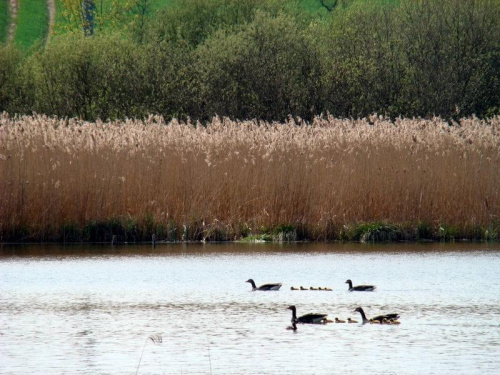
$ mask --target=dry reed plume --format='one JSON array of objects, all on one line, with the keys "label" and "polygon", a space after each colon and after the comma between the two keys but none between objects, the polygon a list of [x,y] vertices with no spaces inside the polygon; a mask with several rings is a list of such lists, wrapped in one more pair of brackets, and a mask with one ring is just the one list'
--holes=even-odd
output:
[{"label": "dry reed plume", "polygon": [[89,123],[74,119],[64,120],[40,116],[13,118],[4,113],[0,120],[0,232],[4,239],[60,239],[62,230],[69,224],[84,229],[89,222],[103,222],[113,218],[122,223],[133,222],[154,232],[166,227],[163,238],[206,239],[232,239],[285,224],[299,230],[301,239],[338,239],[346,229],[360,222],[384,221],[389,223],[414,225],[424,222],[435,228],[445,225],[457,227],[462,234],[473,228],[487,228],[498,222],[500,211],[500,117],[485,121],[470,117],[451,127],[441,119],[398,119],[394,122],[374,116],[372,124],[366,120],[340,120],[332,118],[316,118],[312,124],[244,122],[215,118],[207,126],[173,121],[165,124],[160,117],[151,117],[146,121],[103,122]]}]

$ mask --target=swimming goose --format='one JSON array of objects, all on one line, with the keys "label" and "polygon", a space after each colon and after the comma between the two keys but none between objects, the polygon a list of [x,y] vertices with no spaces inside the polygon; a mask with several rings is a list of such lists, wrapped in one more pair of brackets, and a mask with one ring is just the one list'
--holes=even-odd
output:
[{"label": "swimming goose", "polygon": [[310,286],[310,290],[319,290],[317,288],[311,287]]},{"label": "swimming goose", "polygon": [[358,321],[354,320],[349,317],[348,319],[348,323],[358,323]]},{"label": "swimming goose", "polygon": [[384,318],[389,320],[392,319],[398,319],[400,315],[396,314],[391,314],[379,315],[371,319],[367,319],[363,309],[360,306],[353,311],[358,312],[361,314],[362,322],[364,324],[369,323],[380,324],[380,323]]},{"label": "swimming goose", "polygon": [[251,283],[253,292],[254,291],[275,291],[279,290],[282,285],[281,283],[274,283],[264,284],[258,287],[256,285],[253,279],[248,279],[250,280],[245,281]]},{"label": "swimming goose", "polygon": [[346,323],[346,321],[344,320],[342,320],[337,317],[335,319],[335,323]]},{"label": "swimming goose", "polygon": [[304,286],[300,286],[300,290],[310,290],[307,288],[302,287]]},{"label": "swimming goose", "polygon": [[372,285],[362,285],[354,286],[353,288],[352,282],[349,278],[345,283],[348,283],[349,285],[348,291],[372,291],[376,289],[376,287]]},{"label": "swimming goose", "polygon": [[327,287],[323,288],[324,291],[332,291],[332,289]]},{"label": "swimming goose", "polygon": [[389,319],[389,324],[394,325],[399,325],[400,323],[398,320],[394,319]]},{"label": "swimming goose", "polygon": [[292,286],[290,289],[293,291],[299,290],[299,288],[296,288]]},{"label": "swimming goose", "polygon": [[301,316],[297,318],[296,312],[296,308],[293,304],[287,308],[291,310],[292,310],[292,323],[314,324],[319,324],[324,323],[327,317],[327,314],[323,314],[311,313],[304,315]]}]

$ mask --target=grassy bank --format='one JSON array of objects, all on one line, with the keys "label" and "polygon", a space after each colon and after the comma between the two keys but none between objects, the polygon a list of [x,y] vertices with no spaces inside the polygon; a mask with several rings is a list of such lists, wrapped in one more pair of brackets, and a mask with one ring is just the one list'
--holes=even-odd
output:
[{"label": "grassy bank", "polygon": [[273,240],[332,240],[391,241],[424,239],[447,240],[464,238],[482,240],[498,239],[500,206],[500,119],[496,117],[489,120],[463,119],[452,126],[438,118],[427,120],[398,119],[394,122],[373,116],[368,120],[339,120],[332,118],[317,118],[309,125],[292,122],[280,124],[251,121],[239,122],[215,119],[206,127],[194,124],[173,122],[166,124],[157,116],[145,121],[87,123],[79,120],[59,120],[40,116],[11,118],[4,114],[0,124],[0,233],[3,241],[110,241],[114,234],[119,241],[150,240],[153,233],[160,240],[231,240],[260,235]]}]

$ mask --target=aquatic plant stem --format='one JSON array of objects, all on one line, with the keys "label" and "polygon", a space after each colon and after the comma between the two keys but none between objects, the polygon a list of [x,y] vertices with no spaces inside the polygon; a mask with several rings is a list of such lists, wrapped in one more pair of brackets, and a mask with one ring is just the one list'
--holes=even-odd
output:
[{"label": "aquatic plant stem", "polygon": [[136,374],[137,375],[139,370],[140,365],[142,360],[143,354],[147,343],[149,339],[149,336],[145,341],[144,345],[143,346],[139,362],[137,367]]},{"label": "aquatic plant stem", "polygon": [[210,370],[210,374],[212,374],[212,365],[211,360],[210,347],[208,337],[206,338],[207,342],[207,346],[209,361]]}]

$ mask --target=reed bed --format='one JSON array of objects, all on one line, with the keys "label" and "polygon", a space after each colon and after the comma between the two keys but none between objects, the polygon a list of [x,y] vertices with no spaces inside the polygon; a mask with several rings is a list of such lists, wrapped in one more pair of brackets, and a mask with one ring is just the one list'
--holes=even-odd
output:
[{"label": "reed bed", "polygon": [[0,119],[0,232],[3,241],[24,240],[107,240],[113,235],[124,241],[143,240],[154,233],[161,240],[231,240],[254,234],[293,232],[296,239],[322,240],[351,239],[359,226],[376,223],[397,229],[397,239],[440,238],[498,238],[500,206],[500,117],[485,120],[466,118],[451,125],[441,119],[397,119],[393,121],[377,116],[358,120],[321,117],[308,124],[292,119],[285,123],[272,123],[214,118],[209,124],[171,122],[152,116],[145,121],[87,122],[76,119],[61,119],[35,115],[12,117],[4,113]]}]

